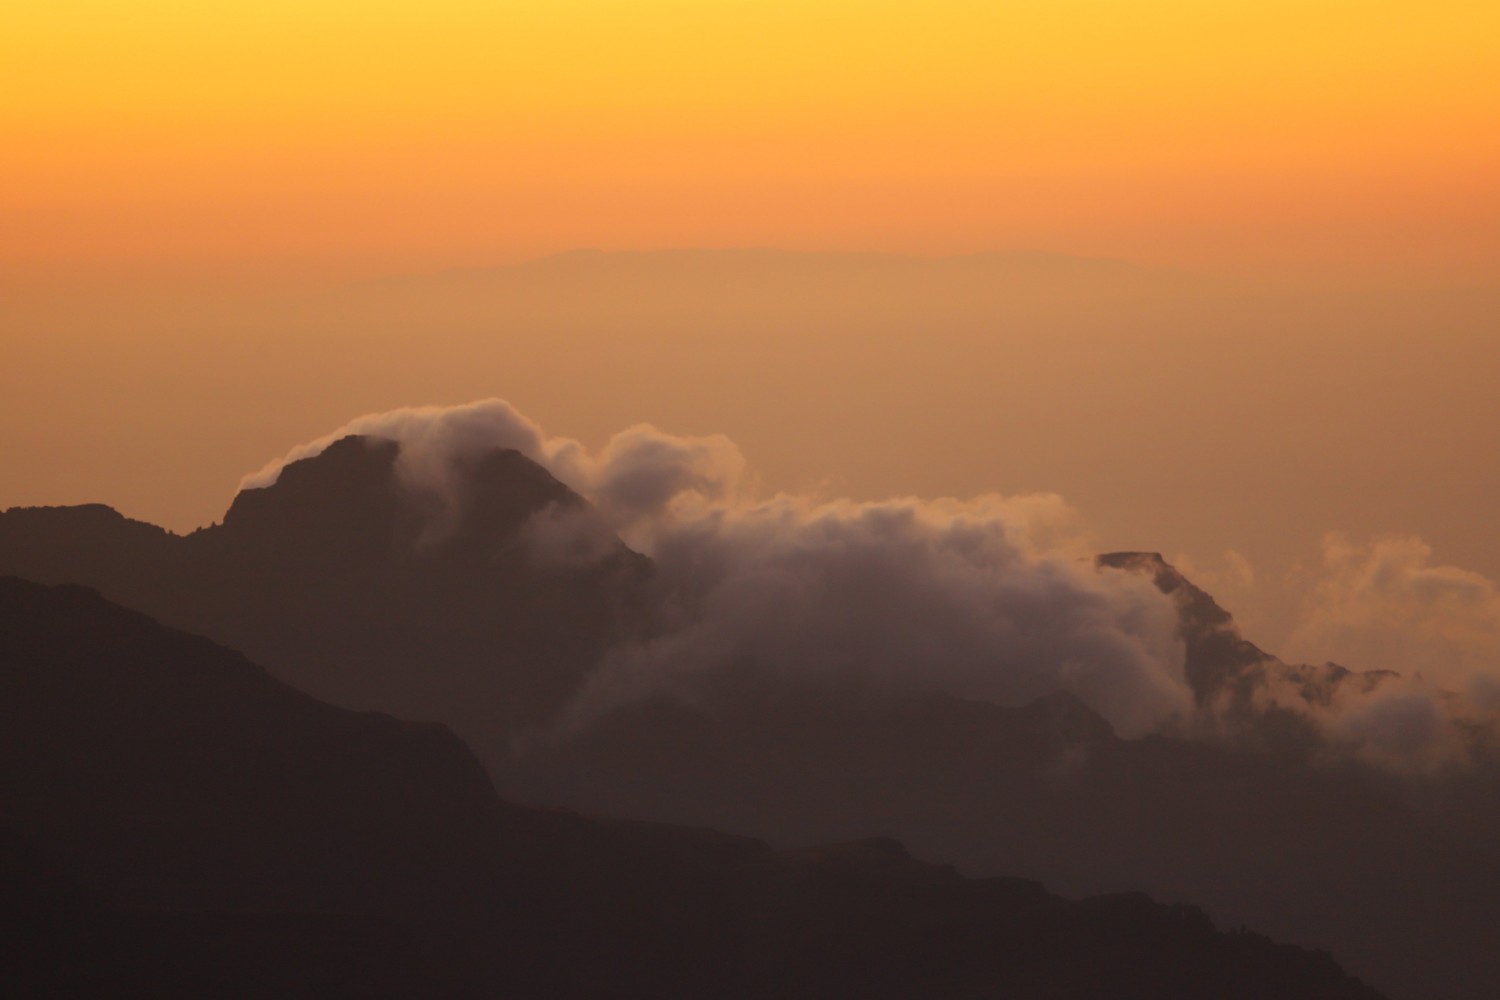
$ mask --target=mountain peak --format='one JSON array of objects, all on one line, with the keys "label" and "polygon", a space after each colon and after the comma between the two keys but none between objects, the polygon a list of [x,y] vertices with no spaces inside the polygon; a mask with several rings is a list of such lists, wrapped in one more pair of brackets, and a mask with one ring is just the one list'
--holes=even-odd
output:
[{"label": "mountain peak", "polygon": [[317,454],[290,462],[282,468],[276,480],[267,486],[241,489],[223,518],[226,526],[243,524],[290,509],[299,508],[343,509],[367,503],[373,493],[387,492],[393,479],[400,446],[393,440],[356,435],[352,435],[335,441]]},{"label": "mountain peak", "polygon": [[351,435],[335,441],[315,455],[288,463],[271,485],[242,489],[225,515],[224,527],[231,530],[268,530],[284,536],[314,535],[321,546],[340,536],[353,543],[357,539],[389,546],[392,542],[431,541],[433,522],[440,521],[447,534],[513,532],[535,513],[551,505],[581,507],[584,501],[543,467],[514,449],[496,447],[433,462],[420,454],[409,461],[404,449],[414,447],[383,436]]},{"label": "mountain peak", "polygon": [[1103,554],[1096,557],[1096,566],[1150,574],[1155,584],[1163,593],[1174,596],[1180,605],[1190,611],[1196,621],[1203,625],[1226,625],[1233,628],[1232,616],[1206,592],[1199,588],[1158,552],[1139,552],[1124,551]]},{"label": "mountain peak", "polygon": [[1178,611],[1178,633],[1186,645],[1185,673],[1199,705],[1210,702],[1228,687],[1274,657],[1243,638],[1231,614],[1156,552],[1115,552],[1096,556],[1096,566],[1150,575],[1157,589],[1174,601]]}]

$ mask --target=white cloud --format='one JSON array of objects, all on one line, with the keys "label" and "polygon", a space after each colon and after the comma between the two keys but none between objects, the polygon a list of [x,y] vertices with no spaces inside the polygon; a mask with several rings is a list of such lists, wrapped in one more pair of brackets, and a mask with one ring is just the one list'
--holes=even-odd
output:
[{"label": "white cloud", "polygon": [[1324,538],[1322,567],[1303,610],[1303,617],[1288,645],[1288,654],[1314,662],[1334,660],[1364,669],[1390,669],[1411,676],[1419,675],[1436,684],[1463,693],[1495,683],[1500,674],[1500,588],[1482,575],[1449,565],[1433,565],[1431,548],[1416,537],[1387,537],[1359,546],[1336,534]]}]

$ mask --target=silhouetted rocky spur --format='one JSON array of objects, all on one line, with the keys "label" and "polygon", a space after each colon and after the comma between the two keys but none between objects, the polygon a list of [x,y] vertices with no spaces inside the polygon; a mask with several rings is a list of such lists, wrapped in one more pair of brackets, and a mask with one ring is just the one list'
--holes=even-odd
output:
[{"label": "silhouetted rocky spur", "polygon": [[1243,638],[1231,614],[1156,553],[1120,552],[1099,555],[1097,566],[1149,575],[1160,591],[1173,599],[1179,612],[1179,632],[1184,644],[1186,677],[1204,719],[1218,728],[1220,737],[1257,744],[1263,749],[1282,752],[1309,752],[1320,739],[1315,726],[1299,713],[1269,703],[1265,693],[1272,691],[1316,709],[1328,707],[1345,687],[1366,694],[1398,676],[1386,670],[1356,672],[1330,662],[1318,666],[1288,664]]}]

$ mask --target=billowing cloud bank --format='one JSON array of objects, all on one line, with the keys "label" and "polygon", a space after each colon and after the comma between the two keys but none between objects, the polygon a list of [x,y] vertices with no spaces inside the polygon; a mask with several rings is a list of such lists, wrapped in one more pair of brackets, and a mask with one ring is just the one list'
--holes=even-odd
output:
[{"label": "billowing cloud bank", "polygon": [[[1088,564],[1074,513],[1056,496],[930,501],[907,499],[865,504],[793,496],[753,497],[740,451],[726,437],[677,437],[644,425],[626,429],[596,452],[571,439],[551,437],[503,400],[488,400],[457,407],[421,407],[363,416],[246,478],[242,487],[268,486],[287,462],[310,456],[350,433],[384,437],[401,442],[400,471],[414,488],[456,498],[465,460],[493,447],[517,448],[591,501],[599,517],[655,560],[662,587],[664,628],[654,641],[618,648],[599,667],[569,717],[576,724],[632,700],[661,695],[703,703],[748,692],[808,686],[860,696],[931,690],[1015,705],[1063,689],[1079,694],[1126,734],[1144,733],[1190,705],[1172,605],[1146,580],[1127,573],[1099,574]],[[533,524],[533,540],[543,554],[588,551],[567,533],[585,537],[599,525],[548,515]]]},{"label": "billowing cloud bank", "polygon": [[[1176,605],[1139,572],[1094,569],[1077,515],[1057,496],[981,497],[966,501],[902,498],[872,504],[789,495],[757,496],[738,448],[725,437],[679,437],[643,424],[620,432],[596,452],[569,438],[552,437],[507,403],[492,399],[461,406],[411,408],[361,417],[246,478],[243,487],[269,485],[286,462],[309,456],[349,433],[400,441],[399,470],[412,487],[458,502],[465,461],[495,447],[517,448],[592,502],[589,514],[546,512],[531,524],[531,541],[542,558],[574,559],[607,549],[596,542],[616,530],[656,562],[662,620],[652,639],[618,646],[599,664],[562,724],[582,726],[623,704],[663,696],[711,707],[733,698],[776,696],[794,689],[858,698],[927,691],[1016,705],[1059,690],[1075,692],[1128,736],[1159,729],[1208,732],[1216,727],[1182,723],[1215,707],[1197,705],[1186,681]],[[1454,758],[1455,735],[1486,727],[1500,690],[1500,592],[1486,579],[1454,568],[1428,566],[1429,551],[1415,539],[1384,540],[1364,549],[1330,538],[1322,575],[1294,644],[1300,654],[1402,672],[1404,678],[1360,677],[1328,684],[1328,668],[1277,667],[1268,672],[1253,701],[1303,715],[1337,743],[1379,760],[1423,763]]]},{"label": "billowing cloud bank", "polygon": [[1366,670],[1386,672],[1363,684],[1347,685],[1317,715],[1329,734],[1374,760],[1400,767],[1440,766],[1463,761],[1474,746],[1494,746],[1500,715],[1500,588],[1479,574],[1451,566],[1431,565],[1431,548],[1416,537],[1385,537],[1357,546],[1336,533],[1324,538],[1322,567],[1304,607],[1301,624],[1288,643],[1292,654],[1316,662],[1335,659]]},{"label": "billowing cloud bank", "polygon": [[1484,699],[1500,694],[1500,589],[1484,576],[1452,566],[1431,565],[1432,549],[1416,537],[1387,537],[1359,547],[1336,533],[1323,539],[1323,569],[1308,601],[1302,623],[1290,640],[1291,652],[1313,659],[1346,657],[1366,668],[1395,670]]},{"label": "billowing cloud bank", "polygon": [[678,596],[664,637],[617,651],[604,663],[576,707],[581,718],[645,694],[665,693],[699,703],[793,686],[861,696],[927,690],[1007,704],[1022,703],[1059,690],[1073,691],[1128,735],[1147,731],[1190,706],[1172,605],[1145,579],[1127,574],[1099,575],[1065,549],[1037,550],[1032,543],[1068,512],[1055,497],[981,498],[966,502],[905,499],[865,504],[781,496],[760,502],[682,510],[654,524],[648,550]]}]

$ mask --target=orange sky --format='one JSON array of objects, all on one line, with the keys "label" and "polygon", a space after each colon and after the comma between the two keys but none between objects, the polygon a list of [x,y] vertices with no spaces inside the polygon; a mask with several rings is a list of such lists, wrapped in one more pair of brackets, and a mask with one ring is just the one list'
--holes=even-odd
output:
[{"label": "orange sky", "polygon": [[1500,6],[1463,0],[1402,3],[1341,0],[931,0],[921,3],[839,0],[430,0],[427,4],[309,0],[208,4],[176,0],[54,0],[0,11],[0,269],[23,280],[87,280],[100,275],[293,274],[342,277],[497,262],[580,246],[760,245],[937,253],[1020,246],[1181,265],[1283,269],[1372,265],[1482,277],[1500,260]]},{"label": "orange sky", "polygon": [[[1204,570],[1236,551],[1271,591],[1335,529],[1358,541],[1391,532],[1420,534],[1440,559],[1500,579],[1493,523],[1500,396],[1500,3],[1478,0],[428,0],[53,0],[0,4],[0,505],[102,501],[182,531],[220,516],[240,475],[363,412],[503,395],[556,432],[595,442],[641,419],[684,433],[728,432],[775,489],[830,484],[859,497],[1057,490],[1081,506],[1107,546],[1160,548]],[[1147,268],[1098,272],[1060,258],[1044,266],[848,256],[864,249],[919,256],[1016,249],[1124,259]],[[563,250],[750,247],[833,253],[798,257],[618,254],[495,268]],[[1276,636],[1271,598],[1228,594],[1263,635]],[[454,268],[492,268],[473,279],[420,278]]]}]

